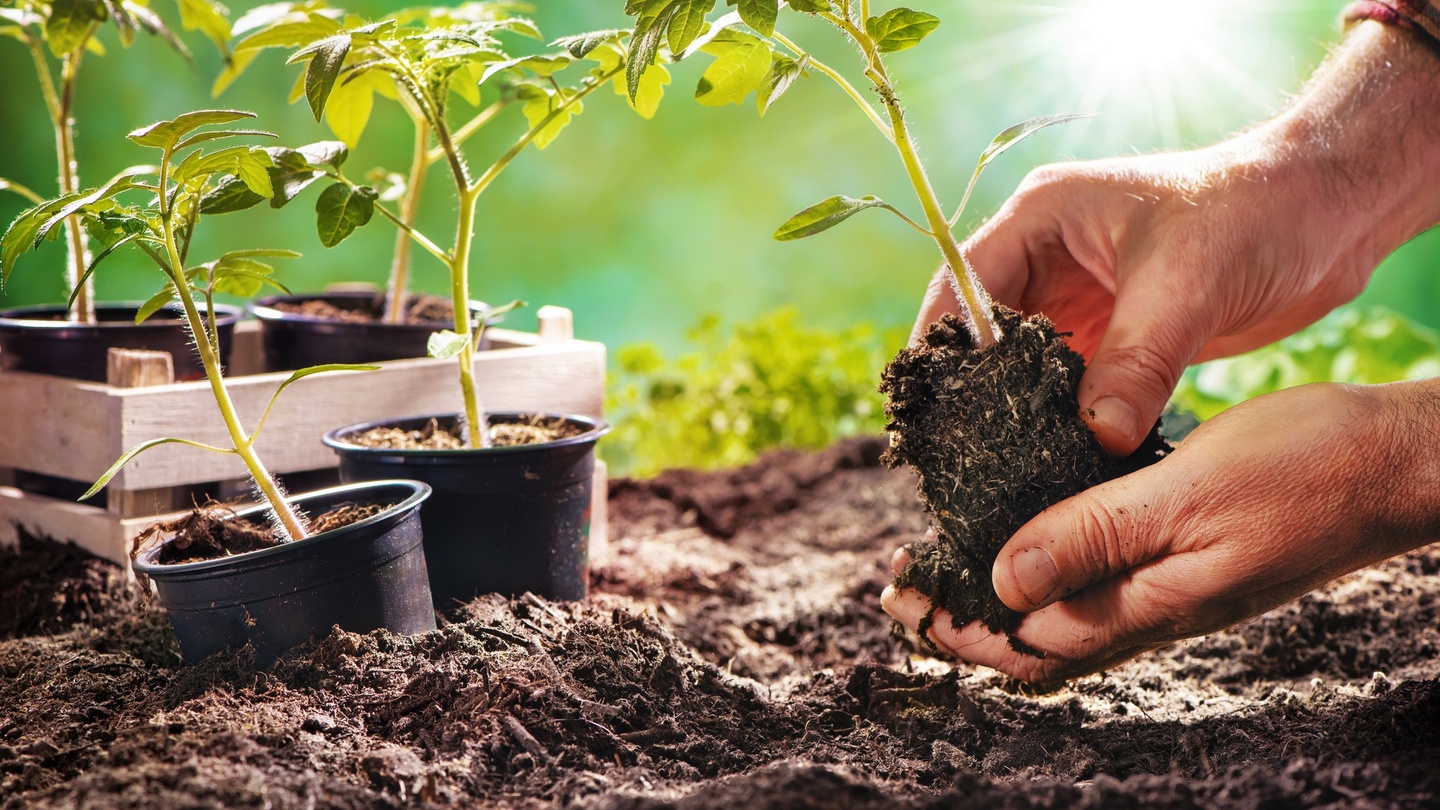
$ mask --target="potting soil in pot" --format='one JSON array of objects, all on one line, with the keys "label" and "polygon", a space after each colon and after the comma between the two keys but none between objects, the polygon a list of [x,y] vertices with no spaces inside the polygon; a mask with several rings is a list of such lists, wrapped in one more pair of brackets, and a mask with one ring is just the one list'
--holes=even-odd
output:
[{"label": "potting soil in pot", "polygon": [[1076,394],[1085,363],[1043,315],[1024,318],[1012,310],[996,306],[995,317],[1004,337],[994,346],[978,352],[965,325],[950,315],[930,327],[918,345],[901,351],[885,371],[881,389],[890,398],[886,406],[892,443],[884,458],[891,465],[907,464],[919,473],[920,491],[936,524],[935,541],[914,544],[910,550],[912,560],[897,580],[897,587],[914,587],[950,613],[957,627],[979,618],[993,631],[1013,632],[1024,617],[1003,604],[993,590],[991,572],[996,556],[1015,531],[1047,507],[1092,486],[1159,460],[1171,449],[1155,429],[1133,456],[1116,461],[1103,450],[1081,417]]}]

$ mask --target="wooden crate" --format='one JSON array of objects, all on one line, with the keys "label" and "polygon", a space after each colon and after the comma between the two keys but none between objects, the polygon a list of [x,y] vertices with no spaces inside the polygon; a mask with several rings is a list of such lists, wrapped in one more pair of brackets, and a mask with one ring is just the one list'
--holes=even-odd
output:
[{"label": "wooden crate", "polygon": [[[17,470],[86,482],[95,481],[126,449],[145,441],[170,435],[224,447],[230,443],[206,381],[130,386],[91,383],[25,372],[3,372],[0,383],[0,482],[12,482]],[[454,361],[424,358],[385,362],[379,371],[314,375],[292,385],[281,395],[256,446],[263,460],[279,476],[335,469],[338,459],[319,439],[329,429],[357,422],[462,411]],[[215,482],[241,482],[246,476],[239,459],[179,445],[163,445],[138,456],[111,481],[106,509],[0,486],[0,545],[14,545],[19,525],[32,533],[69,541],[103,557],[124,563],[130,541],[155,519],[187,506],[193,486]],[[574,339],[570,311],[556,307],[541,307],[538,334],[495,328],[486,331],[494,348],[476,354],[475,376],[480,398],[491,411],[542,410],[601,416],[603,411],[606,356],[604,344]],[[253,429],[270,397],[289,372],[258,373],[262,356],[257,323],[246,321],[238,325],[227,387],[246,426]],[[605,472],[599,463],[592,526],[592,557],[603,557],[605,545]]]}]

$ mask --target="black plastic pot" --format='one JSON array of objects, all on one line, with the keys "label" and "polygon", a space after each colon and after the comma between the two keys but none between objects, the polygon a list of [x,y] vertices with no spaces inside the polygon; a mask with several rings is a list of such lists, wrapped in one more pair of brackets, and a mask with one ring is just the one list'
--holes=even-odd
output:
[{"label": "black plastic pot", "polygon": [[[362,447],[351,438],[377,426],[419,430],[433,417],[443,426],[456,424],[455,416],[426,417],[365,423],[331,431],[322,440],[340,456],[340,478],[346,482],[401,477],[427,482],[435,492],[422,508],[431,590],[437,608],[444,609],[491,591],[513,596],[528,591],[556,600],[582,600],[588,593],[588,549],[595,442],[610,429],[607,423],[581,416],[546,414],[547,418],[562,418],[586,430],[580,435],[536,445],[458,450],[399,450]],[[520,413],[491,413],[491,424],[521,420]]]},{"label": "black plastic pot", "polygon": [[[302,304],[309,301],[324,301],[341,309],[364,311],[375,301],[376,294],[368,292],[331,292],[323,294],[267,297],[251,304],[250,310],[261,323],[266,369],[272,371],[292,370],[330,363],[368,363],[390,360],[426,357],[429,336],[438,330],[453,329],[454,324],[448,320],[413,324],[333,320],[302,316],[277,309],[278,304]],[[484,305],[471,303],[479,309]]]},{"label": "black plastic pot", "polygon": [[[41,373],[96,382],[106,382],[108,348],[138,349],[169,352],[173,358],[176,380],[195,380],[204,378],[204,371],[185,325],[183,310],[177,305],[167,306],[139,325],[133,322],[140,303],[128,302],[97,305],[97,325],[65,321],[66,307],[57,305],[11,309],[0,312],[0,368]],[[223,365],[228,360],[234,325],[243,315],[243,310],[235,306],[217,305],[216,323]]]},{"label": "black plastic pot", "polygon": [[[249,643],[254,646],[257,666],[266,666],[291,647],[327,633],[335,625],[358,634],[381,628],[408,635],[436,629],[428,583],[418,508],[430,493],[428,485],[412,481],[379,481],[337,487],[289,498],[309,514],[319,514],[343,503],[381,503],[391,507],[376,516],[299,541],[230,557],[179,564],[158,564],[159,543],[143,552],[133,561],[134,570],[151,578],[167,610],[185,660],[192,663],[220,651]],[[238,518],[260,513],[261,506],[238,511]]]}]

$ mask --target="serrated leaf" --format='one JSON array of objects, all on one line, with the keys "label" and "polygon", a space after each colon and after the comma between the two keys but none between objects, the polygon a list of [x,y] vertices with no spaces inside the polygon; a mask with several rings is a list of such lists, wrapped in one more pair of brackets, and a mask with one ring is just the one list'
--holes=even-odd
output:
[{"label": "serrated leaf", "polygon": [[59,59],[74,51],[88,40],[93,32],[91,27],[106,20],[106,10],[101,0],[50,0],[51,12],[45,23],[46,40],[53,55]]},{"label": "serrated leaf", "polygon": [[289,61],[293,62],[307,55],[311,57],[305,73],[305,95],[316,121],[322,120],[326,106],[352,42],[350,34],[341,33],[316,42],[296,52]]},{"label": "serrated leaf", "polygon": [[549,44],[553,47],[558,47],[565,50],[576,59],[585,58],[596,48],[603,44],[614,42],[618,43],[628,32],[622,29],[609,29],[574,35],[557,39]]},{"label": "serrated leaf", "polygon": [[431,334],[427,341],[427,352],[429,356],[439,359],[450,359],[460,354],[469,342],[469,336],[449,330],[442,330]]},{"label": "serrated leaf", "polygon": [[367,223],[373,215],[377,194],[374,189],[367,187],[354,188],[344,183],[337,183],[325,189],[316,202],[317,230],[321,243],[327,248],[336,246],[351,234],[357,228]]},{"label": "serrated leaf", "polygon": [[1007,128],[996,136],[981,154],[976,171],[986,166],[1007,149],[1033,134],[1051,126],[1071,121],[1095,117],[1095,114],[1068,113],[1042,116],[1032,118]]},{"label": "serrated leaf", "polygon": [[279,138],[276,134],[267,131],[251,129],[238,129],[234,130],[217,130],[195,134],[176,145],[175,152],[203,143],[215,140],[233,137],[250,136],[274,138]]},{"label": "serrated leaf", "polygon": [[373,94],[376,81],[389,82],[383,74],[360,74],[352,81],[343,82],[330,93],[328,108],[325,115],[325,122],[332,132],[350,148],[355,148],[369,122],[374,103]]},{"label": "serrated leaf", "polygon": [[[219,185],[205,193],[200,200],[200,213],[205,214],[215,214],[228,213],[248,209],[262,202],[265,198],[251,190],[242,179],[231,177],[222,181]],[[279,197],[281,186],[275,185],[275,197]]]},{"label": "serrated leaf", "polygon": [[809,54],[805,54],[798,60],[784,58],[776,59],[757,91],[756,98],[759,114],[763,117],[770,106],[784,94],[805,71],[809,64],[810,58]]},{"label": "serrated leaf", "polygon": [[778,0],[738,0],[737,11],[744,22],[762,36],[768,37],[773,34],[778,13],[779,4]]},{"label": "serrated leaf", "polygon": [[159,122],[130,132],[127,137],[133,142],[142,146],[173,150],[175,146],[183,137],[204,126],[229,123],[236,121],[255,117],[254,113],[236,110],[219,109],[195,111],[183,114],[171,120]]},{"label": "serrated leaf", "polygon": [[20,255],[32,249],[36,241],[35,235],[49,215],[81,195],[77,193],[64,196],[30,208],[22,212],[12,222],[0,240],[0,286],[8,282],[9,275]]},{"label": "serrated leaf", "polygon": [[[630,38],[626,59],[626,73],[627,91],[632,101],[638,92],[639,83],[647,67],[655,62],[661,39],[674,14],[675,6],[665,6],[658,14],[641,16],[633,33]],[[628,5],[626,13],[630,13]]]},{"label": "serrated leaf", "polygon": [[791,0],[788,4],[792,9],[798,12],[809,13],[817,13],[830,12],[834,11],[834,7],[829,0]]},{"label": "serrated leaf", "polygon": [[133,175],[119,175],[100,188],[88,190],[72,198],[63,205],[55,209],[35,232],[33,245],[37,245],[57,226],[67,218],[86,207],[131,189],[135,187]]},{"label": "serrated leaf", "polygon": [[782,224],[771,237],[778,241],[790,241],[814,235],[829,229],[859,212],[871,208],[882,208],[894,210],[889,204],[874,196],[856,198],[840,195],[826,199],[801,211]]},{"label": "serrated leaf", "polygon": [[713,10],[716,0],[674,0],[671,6],[673,17],[668,26],[668,43],[671,53],[680,54],[699,36],[707,29],[706,16]]},{"label": "serrated leaf", "polygon": [[299,48],[336,34],[341,28],[339,23],[318,13],[298,12],[287,14],[276,20],[251,29],[242,28],[253,12],[236,21],[235,30],[237,35],[247,30],[253,31],[241,37],[234,45],[234,51],[238,54],[248,51],[272,48]]},{"label": "serrated leaf", "polygon": [[632,108],[642,117],[648,120],[652,118],[656,113],[664,95],[664,86],[671,84],[671,74],[665,66],[657,63],[647,68],[641,79],[635,98],[629,102]]},{"label": "serrated leaf", "polygon": [[902,7],[891,10],[882,15],[869,17],[865,22],[866,32],[876,43],[878,49],[883,53],[890,53],[908,49],[915,46],[938,27],[940,23],[939,18],[931,14]]},{"label": "serrated leaf", "polygon": [[539,151],[548,147],[575,116],[583,112],[583,104],[577,100],[561,109],[566,99],[554,92],[541,91],[530,97],[523,105],[522,109],[532,130],[539,128],[532,141]]},{"label": "serrated leaf", "polygon": [[772,52],[768,43],[758,42],[754,44],[743,44],[727,50],[712,63],[701,76],[695,96],[702,105],[717,107],[732,103],[740,105],[749,93],[759,88],[770,70],[772,59]]},{"label": "serrated leaf", "polygon": [[338,169],[342,166],[348,157],[349,150],[344,142],[332,141],[319,141],[298,147],[294,150],[300,154],[311,166],[328,166]]}]

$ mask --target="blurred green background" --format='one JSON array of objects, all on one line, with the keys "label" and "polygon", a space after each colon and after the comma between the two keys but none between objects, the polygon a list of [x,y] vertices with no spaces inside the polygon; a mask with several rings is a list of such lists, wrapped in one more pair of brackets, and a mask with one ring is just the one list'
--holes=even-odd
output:
[{"label": "blurred green background", "polygon": [[[525,153],[481,200],[473,289],[481,299],[565,305],[575,311],[577,334],[617,348],[644,340],[653,346],[637,370],[715,338],[713,313],[729,325],[758,323],[781,307],[794,307],[791,325],[837,334],[863,324],[885,339],[870,355],[875,379],[888,344],[903,339],[934,264],[933,247],[891,216],[867,215],[804,243],[774,243],[768,235],[795,211],[832,194],[877,194],[910,211],[915,207],[894,153],[853,105],[823,78],[800,83],[760,120],[752,103],[710,110],[690,99],[706,59],[673,67],[674,80],[654,121],[644,121],[607,90],[587,102],[583,113],[547,151]],[[890,60],[922,150],[942,198],[953,206],[981,148],[1003,127],[1035,115],[1078,110],[1100,116],[1043,133],[1010,151],[982,179],[962,232],[993,211],[1030,168],[1042,163],[1208,144],[1263,118],[1299,88],[1340,34],[1338,0],[1155,0],[1149,3],[1085,0],[1012,3],[931,0],[915,4],[943,18],[927,42]],[[78,151],[83,183],[94,184],[149,156],[123,139],[135,127],[204,106],[238,107],[260,113],[259,124],[292,145],[331,137],[304,106],[285,103],[299,68],[284,65],[280,51],[268,52],[218,101],[208,94],[220,60],[197,34],[184,35],[195,54],[193,67],[148,36],[126,51],[106,32],[107,55],[87,60],[77,99]],[[377,221],[332,251],[318,244],[309,197],[278,213],[263,207],[210,220],[192,255],[258,245],[299,249],[305,258],[284,264],[279,276],[297,292],[339,281],[383,282],[395,231]],[[55,191],[53,142],[26,50],[12,40],[0,39],[0,174],[47,194]],[[1440,233],[1414,239],[1384,263],[1361,302],[1391,308],[1429,327],[1440,327]],[[548,38],[627,24],[622,0],[536,0],[532,15]],[[394,104],[378,100],[371,127],[346,169],[405,168],[410,148],[410,125]],[[58,242],[23,258],[0,302],[7,306],[64,300]],[[101,299],[145,298],[159,287],[159,275],[132,256],[116,256],[97,275]],[[842,71],[856,58],[827,26],[790,14],[788,34]],[[429,183],[422,224],[448,244],[453,213],[439,174]],[[522,123],[511,119],[470,142],[474,163],[485,165],[521,131]],[[417,251],[416,287],[444,290],[441,265]],[[358,0],[349,9],[380,18],[400,3]],[[8,222],[25,206],[17,196],[0,193],[0,221]],[[152,8],[179,27],[172,0],[152,0]],[[523,329],[533,322],[534,306],[510,321]],[[258,4],[235,1],[233,15]]]}]

